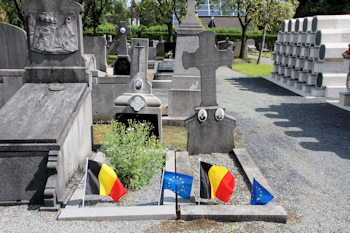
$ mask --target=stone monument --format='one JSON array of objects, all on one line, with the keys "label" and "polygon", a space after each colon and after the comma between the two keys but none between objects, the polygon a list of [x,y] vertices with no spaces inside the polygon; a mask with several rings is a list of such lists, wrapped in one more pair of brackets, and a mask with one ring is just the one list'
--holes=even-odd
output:
[{"label": "stone monument", "polygon": [[121,21],[119,25],[116,29],[116,33],[119,34],[120,38],[118,56],[117,60],[114,61],[113,66],[113,74],[116,75],[130,75],[130,58],[128,54],[127,39],[127,35],[130,34],[131,30],[130,29],[127,25],[125,21]]},{"label": "stone monument", "polygon": [[172,85],[169,91],[169,117],[172,117],[185,119],[194,114],[194,107],[200,105],[200,72],[196,67],[192,67],[186,70],[182,62],[182,58],[184,51],[192,53],[196,51],[199,47],[199,39],[197,34],[205,30],[201,25],[199,20],[195,15],[195,0],[188,0],[187,13],[180,26],[176,30],[177,34],[176,47],[176,53],[173,77],[172,78]]},{"label": "stone monument", "polygon": [[185,121],[185,127],[188,132],[188,139],[187,148],[190,155],[197,154],[208,154],[217,152],[226,153],[230,152],[234,147],[233,129],[236,127],[236,120],[232,117],[228,115],[225,115],[225,109],[219,106],[216,101],[216,82],[215,73],[217,68],[222,65],[232,66],[233,60],[232,52],[230,49],[226,50],[218,50],[215,46],[215,32],[205,31],[198,34],[200,48],[194,53],[183,52],[183,60],[184,68],[196,67],[200,70],[201,78],[201,102],[200,107],[195,108],[196,113]]},{"label": "stone monument", "polygon": [[25,67],[25,81],[31,83],[53,83],[57,82],[66,83],[88,83],[91,87],[92,77],[85,71],[88,69],[87,64],[90,57],[84,56],[82,28],[82,24],[81,15],[84,9],[79,3],[67,0],[62,1],[46,0],[29,0],[20,5],[25,15],[27,22],[28,54],[28,66]]},{"label": "stone monument", "polygon": [[161,139],[162,126],[161,111],[161,101],[157,97],[152,94],[152,88],[147,76],[148,63],[147,65],[148,57],[148,39],[137,39],[132,38],[131,43],[132,50],[131,57],[131,62],[130,81],[128,82],[126,87],[127,91],[122,95],[116,98],[114,102],[115,104],[116,119],[124,121],[120,119],[135,119],[141,121],[145,120],[153,123],[155,130],[155,135],[159,136],[160,141]]}]

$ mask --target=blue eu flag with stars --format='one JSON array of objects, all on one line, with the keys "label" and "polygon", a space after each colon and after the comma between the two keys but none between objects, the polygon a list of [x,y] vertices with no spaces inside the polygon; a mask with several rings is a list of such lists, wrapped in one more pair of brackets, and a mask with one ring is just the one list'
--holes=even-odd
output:
[{"label": "blue eu flag with stars", "polygon": [[193,177],[182,174],[165,171],[164,174],[162,189],[168,189],[172,191],[183,198],[190,199],[191,189],[192,187]]},{"label": "blue eu flag with stars", "polygon": [[265,188],[256,181],[254,176],[253,181],[251,197],[251,200],[250,205],[264,205],[266,204],[274,198],[274,196],[268,192]]}]

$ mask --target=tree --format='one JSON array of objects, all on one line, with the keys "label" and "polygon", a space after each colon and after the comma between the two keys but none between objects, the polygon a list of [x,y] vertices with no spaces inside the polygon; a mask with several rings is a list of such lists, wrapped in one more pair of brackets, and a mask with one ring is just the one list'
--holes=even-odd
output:
[{"label": "tree", "polygon": [[24,28],[25,24],[25,18],[23,13],[20,9],[20,5],[26,0],[0,0],[0,8],[1,6],[3,13],[4,11],[4,22],[15,25],[19,27]]},{"label": "tree", "polygon": [[300,3],[298,8],[297,8],[295,16],[296,18],[317,15],[327,15],[346,14],[350,14],[350,5],[348,0],[299,0]]},{"label": "tree", "polygon": [[220,4],[221,1],[221,3],[220,10],[225,14],[230,14],[236,11],[237,12],[239,21],[242,29],[242,33],[241,40],[242,40],[241,49],[239,57],[244,59],[244,50],[246,43],[247,38],[246,37],[246,33],[249,25],[251,25],[253,18],[254,12],[258,10],[257,6],[259,2],[260,1],[254,0],[211,0],[212,5],[213,4]]},{"label": "tree", "polygon": [[97,35],[97,28],[100,23],[103,13],[104,15],[107,11],[111,11],[112,9],[113,4],[111,4],[115,1],[105,0],[76,0],[76,2],[78,2],[83,5],[85,11],[83,14],[82,19],[83,27],[86,28],[92,27],[93,29],[94,35]]},{"label": "tree", "polygon": [[[168,41],[171,42],[173,41],[173,14],[177,18],[180,23],[182,18],[186,15],[187,7],[187,0],[142,0],[139,4],[138,11],[140,14],[140,18],[141,24],[148,27],[158,25],[166,25],[168,29]],[[196,2],[197,7],[205,2],[204,0],[200,0]]]},{"label": "tree", "polygon": [[253,23],[259,26],[263,27],[263,34],[262,38],[261,47],[257,64],[259,64],[261,59],[262,53],[263,48],[264,48],[266,32],[268,30],[270,30],[277,26],[279,26],[284,19],[290,19],[294,17],[295,11],[298,6],[299,2],[296,0],[255,0],[259,2],[256,6],[257,8],[252,14],[253,19]]}]

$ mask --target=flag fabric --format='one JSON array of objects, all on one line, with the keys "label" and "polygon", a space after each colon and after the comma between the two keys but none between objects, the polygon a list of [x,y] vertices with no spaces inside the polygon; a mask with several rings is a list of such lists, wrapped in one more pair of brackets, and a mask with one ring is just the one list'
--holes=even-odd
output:
[{"label": "flag fabric", "polygon": [[164,173],[162,189],[168,189],[172,191],[183,198],[190,199],[190,196],[192,187],[193,177],[187,175],[165,171]]},{"label": "flag fabric", "polygon": [[85,194],[93,194],[104,195],[112,197],[116,203],[123,195],[127,193],[127,192],[118,178],[116,174],[112,168],[105,164],[90,160],[88,160],[88,164],[86,182],[86,190]]},{"label": "flag fabric", "polygon": [[264,205],[266,204],[274,198],[274,196],[267,191],[263,186],[256,181],[255,176],[253,179],[252,191],[251,196],[251,200],[250,205]]},{"label": "flag fabric", "polygon": [[227,203],[232,195],[235,184],[235,177],[224,167],[214,165],[206,163],[201,161],[200,164],[200,197],[202,198],[211,199],[216,197],[221,200]]}]

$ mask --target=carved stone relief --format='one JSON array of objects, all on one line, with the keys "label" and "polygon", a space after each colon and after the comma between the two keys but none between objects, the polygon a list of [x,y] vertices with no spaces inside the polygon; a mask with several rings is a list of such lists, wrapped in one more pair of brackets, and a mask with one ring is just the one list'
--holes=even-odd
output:
[{"label": "carved stone relief", "polygon": [[145,102],[138,96],[137,96],[131,101],[130,102],[130,107],[132,107],[134,111],[138,112],[139,111],[145,106]]},{"label": "carved stone relief", "polygon": [[55,12],[41,12],[34,14],[30,14],[29,20],[29,24],[30,46],[31,50],[41,53],[52,54],[65,54],[74,52],[78,50],[77,27],[77,18],[75,14],[65,14],[62,18],[62,14],[57,14],[57,17],[55,17]]}]

